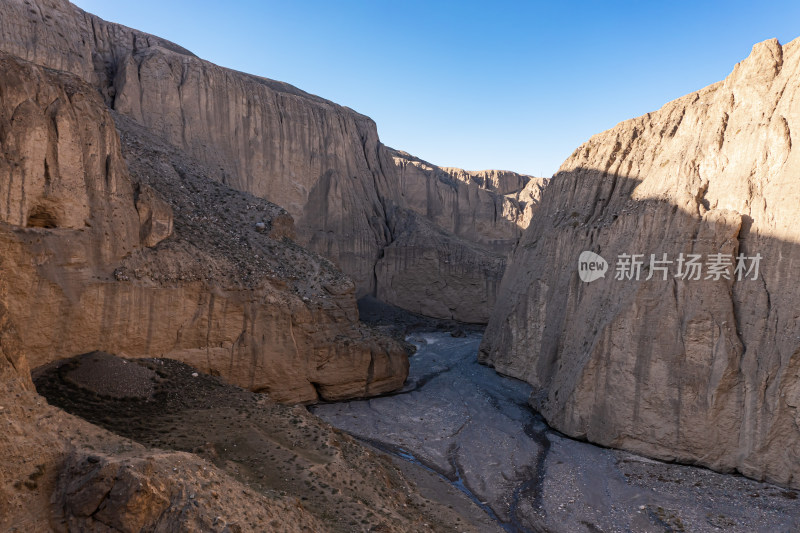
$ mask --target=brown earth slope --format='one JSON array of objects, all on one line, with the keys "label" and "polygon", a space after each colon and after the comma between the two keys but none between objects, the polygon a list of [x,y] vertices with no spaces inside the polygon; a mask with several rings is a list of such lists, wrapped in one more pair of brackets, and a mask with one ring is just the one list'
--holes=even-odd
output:
[{"label": "brown earth slope", "polygon": [[[800,153],[795,146],[800,125],[800,40],[781,46],[775,39],[762,43],[723,81],[665,105],[661,110],[626,122],[595,136],[573,153],[547,188],[504,280],[498,305],[487,330],[480,357],[503,372],[529,381],[538,391],[531,401],[552,426],[572,436],[661,458],[702,465],[800,487],[800,327],[798,320],[800,261]],[[715,279],[705,267],[699,280],[677,277],[679,255],[700,254],[702,264],[712,262],[711,253],[730,257],[729,279]],[[587,284],[578,279],[578,259],[583,250],[601,254],[610,265],[605,277]],[[620,254],[644,254],[640,279],[614,279]],[[761,256],[760,269],[740,280],[734,272],[737,255]],[[665,280],[662,270],[649,270],[651,255],[673,261]]]},{"label": "brown earth slope", "polygon": [[376,455],[298,406],[289,407],[198,373],[182,363],[158,359],[135,363],[98,353],[65,362],[61,361],[40,372],[36,383],[52,403],[72,409],[81,405],[80,415],[117,433],[115,434],[49,405],[34,389],[20,341],[6,311],[0,306],[0,489],[0,530],[11,532],[152,532],[197,531],[223,533],[266,531],[284,532],[417,531],[475,531],[458,512],[424,498],[389,461]]},{"label": "brown earth slope", "polygon": [[[192,458],[208,481],[188,497],[224,500],[223,483],[214,480],[231,476],[258,505],[262,495],[275,506],[294,506],[295,514],[280,519],[267,515],[268,505],[257,519],[241,526],[243,530],[264,531],[307,527],[309,531],[460,531],[472,529],[459,513],[420,496],[415,487],[392,465],[388,457],[369,451],[345,434],[310,414],[304,407],[276,404],[268,398],[225,383],[218,378],[200,374],[187,365],[169,359],[142,359],[130,362],[98,352],[56,363],[36,373],[35,381],[37,390],[52,404],[145,446],[149,454],[170,450],[191,453],[204,459]],[[217,530],[221,530],[229,519],[217,516]],[[235,500],[222,504],[223,508],[237,508]]]},{"label": "brown earth slope", "polygon": [[159,450],[148,451],[142,446],[107,432],[49,405],[35,392],[19,342],[5,310],[0,310],[0,451],[0,530],[12,532],[78,531],[248,531],[274,520],[276,531],[314,531],[323,527],[319,520],[301,508],[292,498],[276,499],[257,493],[209,463],[191,454]]}]

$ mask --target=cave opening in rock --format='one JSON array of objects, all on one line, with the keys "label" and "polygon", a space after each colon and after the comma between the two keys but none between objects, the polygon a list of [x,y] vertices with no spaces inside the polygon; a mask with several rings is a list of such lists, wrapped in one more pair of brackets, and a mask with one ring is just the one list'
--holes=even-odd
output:
[{"label": "cave opening in rock", "polygon": [[28,217],[26,227],[51,228],[58,228],[58,223],[57,217],[52,209],[45,206],[36,206],[31,211]]}]

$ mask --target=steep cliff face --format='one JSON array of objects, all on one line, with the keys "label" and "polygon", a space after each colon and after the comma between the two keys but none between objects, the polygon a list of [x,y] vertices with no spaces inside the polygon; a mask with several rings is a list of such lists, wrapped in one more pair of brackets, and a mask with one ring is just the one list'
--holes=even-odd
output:
[{"label": "steep cliff face", "polygon": [[474,243],[458,238],[434,225],[427,219],[411,211],[397,210],[390,219],[394,240],[385,249],[375,268],[377,283],[376,295],[381,300],[414,312],[435,318],[454,319],[470,323],[486,323],[496,298],[496,294],[505,268],[506,259],[504,254],[494,252]]},{"label": "steep cliff face", "polygon": [[[800,487],[800,420],[797,407],[800,394],[800,331],[795,307],[800,299],[800,232],[795,223],[800,213],[800,154],[793,146],[800,121],[800,40],[782,46],[774,40],[758,44],[724,81],[667,104],[659,111],[625,122],[590,139],[565,162],[546,190],[510,265],[481,350],[481,358],[500,371],[530,381],[538,391],[531,400],[553,426],[572,436],[665,459],[698,464]],[[606,276],[586,284],[579,278],[579,257],[584,250],[599,254],[610,264]],[[640,278],[626,269],[624,279],[616,279],[622,254],[643,254]],[[686,276],[690,254],[698,254],[703,272]],[[714,274],[713,263],[726,265],[727,276]],[[740,253],[745,271],[736,272]],[[758,272],[753,266],[760,254]]]},{"label": "steep cliff face", "polygon": [[[287,209],[297,222],[298,241],[329,258],[355,281],[358,295],[374,293],[411,295],[392,303],[448,298],[431,291],[419,294],[414,286],[377,287],[379,283],[396,282],[409,276],[386,278],[376,276],[375,267],[385,248],[395,241],[390,219],[395,209],[416,211],[443,230],[489,251],[483,263],[494,262],[494,254],[507,254],[519,238],[520,209],[535,203],[514,197],[530,182],[527,176],[497,173],[471,175],[456,169],[440,170],[432,167],[419,171],[380,143],[374,122],[365,116],[282,83],[217,67],[162,39],[100,20],[62,0],[3,0],[4,17],[0,22],[0,49],[45,66],[77,74],[101,90],[108,105],[162,137],[166,141],[206,165],[209,178],[269,200]],[[494,282],[487,278],[481,286],[492,287]],[[486,292],[477,299],[494,301]],[[502,276],[502,271],[491,271],[491,278]],[[439,178],[450,174],[449,184]],[[470,274],[483,277],[482,269]]]},{"label": "steep cliff face", "polygon": [[[137,357],[159,355],[183,360],[243,387],[270,392],[276,400],[309,401],[378,394],[401,386],[407,373],[407,358],[399,344],[359,326],[353,285],[330,262],[288,240],[293,232],[291,217],[281,208],[208,179],[205,165],[174,149],[130,120],[111,116],[95,90],[75,77],[46,70],[0,53],[0,184],[2,201],[0,233],[0,297],[18,331],[28,362],[34,367],[71,355],[97,350]],[[115,125],[122,130],[126,140],[121,145]]]},{"label": "steep cliff face", "polygon": [[392,159],[397,171],[396,183],[398,190],[395,195],[401,198],[398,205],[425,218],[446,232],[487,249],[506,255],[512,250],[529,221],[524,215],[526,209],[535,207],[546,182],[544,178],[536,178],[512,172],[495,170],[471,172],[456,168],[438,167],[403,152],[392,151]]},{"label": "steep cliff face", "polygon": [[[378,394],[401,386],[409,368],[402,346],[358,324],[354,284],[328,261],[292,242],[294,223],[285,209],[207,178],[208,168],[129,119],[109,112],[96,89],[75,76],[47,69],[0,52],[0,389],[0,531],[340,531],[357,525],[396,532],[421,530],[450,511],[429,505],[395,468],[299,407],[275,404]],[[117,420],[125,431],[135,427],[131,401],[144,408],[139,415],[158,425],[157,437],[176,433],[176,419],[196,438],[201,425],[206,435],[193,445],[164,446],[162,441],[138,443],[114,434],[48,404],[33,387],[30,367],[57,374],[67,365],[66,402],[83,395],[97,406],[95,423],[105,424],[118,406]],[[146,364],[96,354],[87,364],[110,364],[88,370],[65,357],[99,349],[127,356],[159,357]],[[163,357],[179,359],[245,388],[270,392],[270,397],[251,393]],[[260,476],[242,474],[257,457]],[[300,505],[301,497],[314,503]]]},{"label": "steep cliff face", "polygon": [[375,295],[382,300],[415,312],[438,318],[450,318],[473,323],[487,323],[508,258],[536,207],[547,180],[503,171],[468,172],[457,168],[441,168],[399,151],[392,151],[395,189],[384,196],[400,199],[387,204],[387,223],[393,240],[383,249],[375,268]]}]

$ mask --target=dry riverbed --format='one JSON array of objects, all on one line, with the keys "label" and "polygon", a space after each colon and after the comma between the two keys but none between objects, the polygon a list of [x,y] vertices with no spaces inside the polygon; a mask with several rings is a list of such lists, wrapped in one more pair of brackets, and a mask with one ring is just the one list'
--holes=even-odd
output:
[{"label": "dry riverbed", "polygon": [[412,334],[407,339],[419,348],[412,358],[410,376],[404,389],[389,396],[368,400],[316,405],[311,410],[323,419],[401,460],[426,467],[476,502],[499,528],[512,532],[540,531],[569,532],[647,532],[688,531],[787,532],[800,530],[800,508],[795,491],[731,475],[724,475],[700,468],[659,462],[621,451],[606,449],[570,439],[549,428],[528,406],[529,385],[500,375],[475,361],[481,335],[472,333],[458,339],[440,331]]}]

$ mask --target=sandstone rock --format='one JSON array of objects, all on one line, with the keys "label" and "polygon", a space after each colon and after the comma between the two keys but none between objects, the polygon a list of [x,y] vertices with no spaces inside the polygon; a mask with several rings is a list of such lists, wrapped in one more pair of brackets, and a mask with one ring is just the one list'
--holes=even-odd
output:
[{"label": "sandstone rock", "polygon": [[453,319],[470,323],[486,323],[494,306],[499,284],[505,269],[506,258],[514,248],[522,232],[527,227],[547,180],[510,172],[493,170],[472,172],[456,168],[440,168],[403,152],[392,151],[393,159],[398,176],[395,182],[399,191],[387,196],[401,199],[387,205],[387,221],[391,234],[391,242],[384,248],[375,268],[375,295],[383,301],[414,312],[437,318]]},{"label": "sandstone rock", "polygon": [[[293,402],[372,395],[401,386],[409,365],[401,345],[358,324],[353,284],[326,260],[291,242],[292,220],[282,208],[196,175],[205,168],[120,121],[125,137],[125,156],[149,156],[128,169],[115,123],[95,89],[74,76],[51,71],[0,53],[0,174],[5,209],[0,215],[0,419],[0,531],[243,531],[247,530],[328,531],[328,525],[300,504],[299,494],[254,491],[231,471],[187,453],[146,448],[51,407],[33,390],[28,362],[37,367],[78,352],[101,350],[134,356],[175,356],[240,384],[273,393],[274,398]],[[360,486],[376,483],[366,499],[391,513],[388,531],[416,530],[429,520],[420,513],[404,510],[394,494],[387,499],[376,488],[400,480],[398,494],[411,496],[415,490],[350,439],[345,444],[357,453],[337,462],[338,473],[354,477]],[[88,386],[94,376],[69,371],[66,378],[79,388]],[[291,449],[317,460],[325,447],[295,447]],[[147,372],[124,384],[135,387],[155,375]],[[247,219],[263,220],[269,232],[258,232]],[[292,420],[312,421],[302,408],[292,413]],[[91,396],[102,399],[110,391],[94,385]],[[146,397],[153,391],[141,387],[134,393]],[[118,370],[133,364],[114,360]],[[132,400],[124,386],[122,404]],[[274,404],[262,397],[263,409]]]},{"label": "sandstone rock", "polygon": [[[149,451],[141,446],[104,431],[47,404],[33,389],[21,342],[5,308],[0,303],[0,398],[3,429],[0,433],[0,527],[4,531],[109,531],[111,527],[119,531],[209,530],[215,517],[223,517],[230,523],[252,523],[267,514],[275,517],[282,527],[298,532],[304,527],[319,530],[323,527],[317,519],[287,502],[246,491],[246,487],[209,463],[187,453]],[[213,482],[219,498],[214,498],[209,491],[200,490]],[[198,495],[194,501],[188,497],[191,493]]]},{"label": "sandstone rock", "polygon": [[[448,307],[448,295],[429,290],[419,292],[417,284],[378,288],[374,269],[385,248],[395,241],[387,219],[396,208],[414,211],[462,240],[479,245],[471,253],[490,252],[479,264],[494,262],[494,253],[508,254],[516,243],[534,202],[518,196],[531,181],[529,177],[507,172],[468,173],[459,169],[440,169],[382,146],[372,119],[286,84],[218,67],[165,40],[98,19],[63,0],[8,0],[0,26],[0,49],[42,65],[71,72],[97,87],[114,110],[129,117],[204,164],[208,170],[207,177],[282,205],[296,221],[298,241],[332,260],[355,281],[358,296],[375,293],[408,295],[394,303],[414,302],[414,307]],[[461,315],[462,304],[455,312],[455,318],[467,320],[486,311],[474,308]],[[493,271],[480,283],[490,291],[501,272]],[[477,301],[493,303],[493,293],[486,292]],[[486,270],[470,271],[471,278],[483,278]],[[412,275],[391,278],[398,284]],[[403,253],[401,245],[395,244],[393,254]]]},{"label": "sandstone rock", "polygon": [[377,298],[413,312],[436,318],[453,319],[470,323],[487,323],[505,267],[505,256],[501,253],[494,253],[474,243],[455,237],[413,212],[400,211],[390,220],[394,238],[375,267],[377,282]]},{"label": "sandstone rock", "polygon": [[[291,234],[291,220],[282,209],[191,174],[206,168],[163,148],[159,139],[130,133],[125,147],[137,160],[135,186],[125,162],[114,120],[95,91],[75,77],[51,72],[1,54],[0,65],[0,129],[4,151],[0,164],[6,209],[0,234],[1,298],[18,329],[23,350],[34,367],[71,355],[97,350],[137,357],[160,355],[181,359],[253,390],[270,391],[277,400],[301,402],[377,394],[402,386],[407,370],[407,358],[400,344],[358,326],[353,284],[341,276],[330,263],[283,238]],[[277,241],[241,221],[255,211],[265,216]],[[179,210],[173,229],[173,206]],[[175,230],[175,238],[162,241]]]},{"label": "sandstone rock", "polygon": [[[313,401],[319,397],[330,400],[384,393],[401,386],[407,372],[407,359],[400,345],[359,325],[353,284],[329,262],[286,239],[294,234],[292,218],[283,209],[257,198],[230,189],[206,178],[207,167],[167,145],[131,120],[115,114],[124,142],[123,151],[133,177],[148,184],[168,201],[176,217],[174,238],[164,242],[156,249],[137,252],[122,260],[115,274],[134,281],[117,296],[110,294],[108,310],[120,319],[113,331],[126,331],[118,339],[97,327],[83,330],[118,345],[111,352],[139,356],[162,354],[187,362],[202,370],[222,375],[229,381],[252,390],[267,391],[278,401]],[[150,316],[150,310],[168,306],[171,314]],[[134,308],[126,305],[129,290],[142,296],[133,296]],[[119,313],[118,305],[135,313],[136,319]],[[254,219],[264,224],[264,231],[255,226]]]},{"label": "sandstone rock", "polygon": [[521,211],[517,216],[518,225],[524,230],[528,227],[535,211],[538,207],[544,190],[550,179],[542,178],[531,178],[524,187],[524,188],[515,193],[511,193],[518,204]]},{"label": "sandstone rock", "polygon": [[158,197],[151,187],[144,185],[139,185],[135,199],[135,205],[139,216],[141,244],[148,247],[153,247],[171,235],[173,228],[173,213],[168,203]]},{"label": "sandstone rock", "polygon": [[[526,380],[537,388],[531,402],[554,427],[572,436],[665,459],[704,465],[796,487],[800,485],[797,402],[800,392],[800,336],[794,310],[800,297],[795,281],[800,273],[800,234],[795,224],[798,214],[800,155],[792,148],[794,132],[800,129],[800,40],[782,46],[774,40],[758,44],[725,80],[665,105],[661,110],[625,122],[590,139],[567,160],[547,188],[510,265],[481,350],[481,358],[501,372]],[[706,269],[698,281],[676,277],[677,264],[671,265],[666,281],[661,271],[643,269],[639,280],[614,280],[619,254],[642,254],[647,266],[652,255],[677,261],[681,254],[700,254],[705,264],[710,254],[762,256],[756,279],[708,278]],[[600,254],[611,264],[606,276],[587,284],[578,279],[578,257],[584,249]]]},{"label": "sandstone rock", "polygon": [[456,168],[440,168],[403,152],[393,151],[392,156],[397,172],[396,182],[399,192],[386,196],[400,198],[394,202],[398,207],[409,210],[423,217],[445,232],[489,250],[508,255],[516,244],[528,221],[522,218],[526,205],[534,203],[531,192],[524,200],[525,205],[520,204],[519,196],[528,186],[532,190],[536,184],[541,185],[545,180],[511,172],[491,170],[487,171],[471,172]]},{"label": "sandstone rock", "polygon": [[170,495],[162,480],[155,476],[153,465],[148,461],[136,471],[130,468],[131,464],[121,464],[100,459],[96,456],[88,457],[78,455],[68,457],[53,497],[69,518],[69,529],[86,529],[86,522],[103,524],[114,530],[135,533],[156,522],[170,505]]}]

